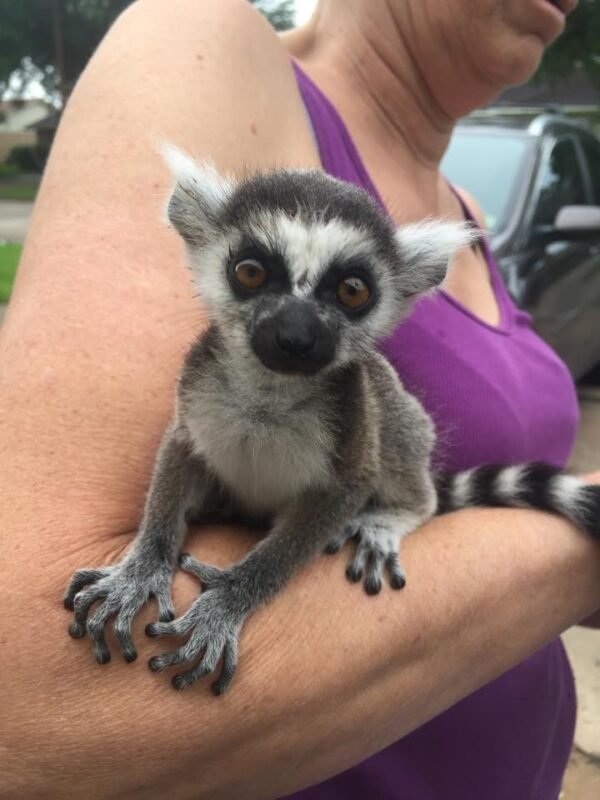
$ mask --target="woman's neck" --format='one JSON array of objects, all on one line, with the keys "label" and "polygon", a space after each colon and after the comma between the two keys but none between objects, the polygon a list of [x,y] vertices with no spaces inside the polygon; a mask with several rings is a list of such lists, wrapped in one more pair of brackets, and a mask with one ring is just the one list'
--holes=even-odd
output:
[{"label": "woman's neck", "polygon": [[[446,212],[454,202],[439,174],[439,164],[448,145],[456,120],[469,110],[466,105],[467,90],[464,84],[460,103],[454,101],[452,92],[440,92],[429,76],[440,72],[439,62],[432,70],[431,58],[443,58],[433,41],[425,43],[419,40],[420,31],[427,30],[426,20],[414,19],[407,2],[401,19],[385,0],[379,0],[369,4],[348,2],[341,14],[337,5],[321,2],[317,13],[307,25],[283,35],[282,39],[288,51],[324,91],[343,117],[378,187],[393,206],[397,201],[391,186],[386,186],[385,175],[393,175],[396,183],[417,191],[416,204],[425,213]],[[480,98],[472,97],[473,108]]]}]

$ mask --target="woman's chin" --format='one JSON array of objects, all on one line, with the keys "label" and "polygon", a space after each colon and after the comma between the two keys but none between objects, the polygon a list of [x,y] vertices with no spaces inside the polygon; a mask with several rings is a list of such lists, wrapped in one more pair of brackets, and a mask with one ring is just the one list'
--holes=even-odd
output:
[{"label": "woman's chin", "polygon": [[498,86],[500,91],[509,86],[519,85],[528,81],[534,74],[540,65],[544,51],[544,45],[538,38],[532,36],[523,41],[520,47],[513,47],[504,50],[491,62],[488,54],[489,73],[494,79]]}]

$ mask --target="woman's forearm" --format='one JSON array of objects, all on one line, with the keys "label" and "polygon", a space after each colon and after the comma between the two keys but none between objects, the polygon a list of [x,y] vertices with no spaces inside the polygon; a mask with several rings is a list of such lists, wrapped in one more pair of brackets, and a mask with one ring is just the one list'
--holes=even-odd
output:
[{"label": "woman's forearm", "polygon": [[[144,640],[143,625],[155,616],[149,608],[137,622],[134,632],[141,658],[132,666],[117,659],[103,669],[93,662],[88,641],[72,642],[65,633],[69,615],[60,606],[60,595],[74,561],[100,564],[110,555],[106,550],[67,552],[51,565],[29,552],[16,552],[3,589],[9,605],[2,617],[2,673],[15,681],[3,702],[1,797],[32,800],[37,797],[152,798],[273,798],[337,772],[404,735],[516,663],[600,606],[600,548],[561,519],[531,511],[474,510],[436,519],[408,539],[403,549],[408,575],[407,589],[371,598],[344,580],[344,557],[322,557],[307,569],[270,605],[252,617],[242,635],[240,669],[229,696],[214,699],[205,682],[188,693],[176,694],[165,677],[152,676],[144,662],[157,651],[157,640]],[[206,529],[191,537],[190,548],[204,560],[222,563],[238,557],[253,540],[250,534]],[[181,574],[175,581],[177,609],[184,609],[198,590],[194,582]],[[126,543],[126,537],[109,551],[114,559]]]}]

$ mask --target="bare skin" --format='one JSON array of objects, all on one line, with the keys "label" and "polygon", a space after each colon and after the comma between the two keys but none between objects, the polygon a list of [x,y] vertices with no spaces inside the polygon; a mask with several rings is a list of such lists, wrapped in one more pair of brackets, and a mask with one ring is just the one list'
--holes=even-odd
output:
[{"label": "bare skin", "polygon": [[[221,169],[240,170],[244,164],[318,166],[318,159],[283,47],[264,22],[241,0],[159,2],[145,0],[120,19],[94,59],[71,100],[41,190],[13,302],[0,336],[0,474],[4,498],[0,536],[4,557],[0,663],[5,688],[0,719],[0,797],[12,800],[47,798],[272,798],[322,779],[345,768],[410,731],[522,659],[600,606],[600,554],[597,546],[560,519],[525,511],[468,511],[435,520],[406,542],[404,558],[411,581],[402,593],[385,592],[373,601],[343,579],[347,554],[321,559],[301,574],[278,599],[250,620],[242,636],[240,669],[235,692],[213,699],[205,684],[182,696],[146,669],[146,660],[157,651],[156,640],[145,640],[143,626],[157,617],[149,606],[133,626],[141,657],[131,666],[116,659],[106,668],[94,664],[89,648],[68,639],[61,596],[71,572],[81,563],[102,564],[120,559],[137,526],[157,444],[171,412],[174,384],[182,354],[202,323],[176,236],[157,221],[168,186],[167,174],[153,148],[155,139],[170,139],[197,155],[211,154]],[[193,532],[185,546],[202,561],[223,565],[235,559],[256,539],[250,531],[211,528]],[[197,583],[181,573],[175,580],[175,609],[183,611],[197,594]],[[472,299],[452,288],[458,298],[486,315],[484,272]],[[432,195],[428,214],[446,208]],[[399,209],[411,186],[394,199]]]}]

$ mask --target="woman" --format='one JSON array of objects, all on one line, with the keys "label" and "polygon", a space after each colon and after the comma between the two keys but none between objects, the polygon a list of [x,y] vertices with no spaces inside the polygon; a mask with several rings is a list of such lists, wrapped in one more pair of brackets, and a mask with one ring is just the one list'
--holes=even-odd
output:
[{"label": "woman", "polygon": [[[557,634],[600,607],[599,547],[558,518],[532,511],[472,510],[433,520],[403,548],[410,583],[403,593],[384,592],[374,601],[343,580],[344,555],[312,564],[274,603],[252,617],[242,636],[240,670],[231,694],[216,701],[204,687],[180,696],[139,663],[95,666],[87,646],[68,640],[60,597],[71,571],[81,563],[100,564],[119,558],[135,531],[157,443],[169,417],[180,358],[203,322],[191,292],[176,237],[157,222],[169,179],[154,150],[164,138],[199,156],[211,156],[222,170],[323,165],[376,191],[398,222],[440,215],[457,219],[469,213],[437,170],[455,119],[533,72],[544,49],[565,25],[562,12],[544,0],[322,0],[310,25],[279,39],[244,0],[142,0],[122,16],[99,49],[69,102],[43,182],[14,297],[0,340],[2,371],[2,487],[10,501],[0,530],[4,554],[3,674],[20,676],[3,701],[3,797],[271,798],[340,775],[300,797],[462,798],[554,800],[573,734],[573,686]],[[575,429],[574,395],[564,370],[530,332],[525,319],[512,308],[484,248],[460,256],[438,305],[419,310],[387,348],[392,360],[441,422],[446,443],[437,456],[450,465],[485,452],[565,460]],[[188,546],[203,561],[227,564],[253,542],[252,533],[216,528],[195,532]],[[504,395],[488,385],[493,375],[474,364],[471,346],[511,379],[500,421],[494,414]],[[448,340],[470,320],[463,370],[440,371],[437,362],[459,352]],[[198,588],[188,577],[178,576],[173,590],[178,612],[189,605]],[[138,619],[134,634],[143,657],[157,651],[142,629],[155,615],[151,607]],[[556,400],[534,410],[526,379],[529,374]],[[515,411],[519,425],[503,452],[507,419]],[[544,431],[552,431],[555,450],[543,444]],[[467,396],[478,378],[477,399]]]}]

